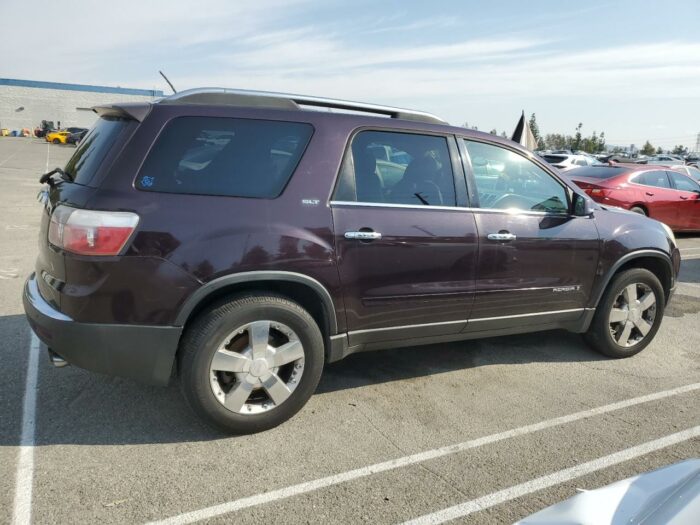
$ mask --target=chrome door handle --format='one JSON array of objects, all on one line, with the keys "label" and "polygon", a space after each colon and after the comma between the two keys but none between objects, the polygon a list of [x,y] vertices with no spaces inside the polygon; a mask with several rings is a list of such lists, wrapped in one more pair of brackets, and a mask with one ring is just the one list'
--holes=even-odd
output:
[{"label": "chrome door handle", "polygon": [[382,234],[380,232],[368,231],[347,231],[344,235],[345,239],[364,240],[377,240],[382,238]]},{"label": "chrome door handle", "polygon": [[494,241],[511,241],[517,239],[516,235],[508,232],[501,232],[497,233],[487,234],[487,239]]}]

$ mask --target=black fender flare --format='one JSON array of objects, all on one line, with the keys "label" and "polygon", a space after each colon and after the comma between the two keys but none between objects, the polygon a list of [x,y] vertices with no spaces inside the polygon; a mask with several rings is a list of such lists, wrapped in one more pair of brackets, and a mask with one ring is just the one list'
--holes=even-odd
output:
[{"label": "black fender flare", "polygon": [[220,277],[205,284],[195,291],[184,303],[175,320],[175,326],[183,326],[195,308],[211,294],[225,287],[242,283],[273,281],[286,281],[306,285],[314,291],[321,301],[328,320],[330,335],[336,334],[338,329],[336,313],[332,297],[324,285],[315,279],[305,274],[285,271],[251,271],[237,273]]},{"label": "black fender flare", "polygon": [[597,307],[610,282],[617,271],[625,264],[637,258],[652,257],[658,258],[664,261],[668,266],[671,277],[671,287],[673,287],[675,278],[673,270],[673,265],[671,257],[666,253],[660,250],[654,249],[641,249],[627,253],[615,262],[602,277],[598,288],[593,297],[595,298],[591,305],[594,309]]}]

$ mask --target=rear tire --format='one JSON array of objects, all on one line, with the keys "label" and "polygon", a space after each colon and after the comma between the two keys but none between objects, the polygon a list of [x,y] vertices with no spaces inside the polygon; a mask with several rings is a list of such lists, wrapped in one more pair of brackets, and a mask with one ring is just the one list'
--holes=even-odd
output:
[{"label": "rear tire", "polygon": [[646,216],[647,216],[647,212],[641,207],[637,206],[633,206],[635,207],[630,208],[630,211]]},{"label": "rear tire", "polygon": [[665,294],[659,279],[651,272],[645,269],[637,268],[624,271],[614,277],[605,292],[597,308],[592,322],[584,338],[592,348],[610,357],[617,358],[629,357],[638,353],[651,343],[661,324],[665,307]]},{"label": "rear tire", "polygon": [[318,386],[324,363],[324,340],[320,330],[312,316],[298,304],[282,296],[257,294],[234,297],[218,302],[201,313],[186,330],[180,346],[179,357],[180,385],[183,395],[194,412],[211,426],[232,434],[250,434],[273,428],[295,415],[306,403]]},{"label": "rear tire", "polygon": [[60,140],[58,139],[53,139],[53,144],[60,144]]}]

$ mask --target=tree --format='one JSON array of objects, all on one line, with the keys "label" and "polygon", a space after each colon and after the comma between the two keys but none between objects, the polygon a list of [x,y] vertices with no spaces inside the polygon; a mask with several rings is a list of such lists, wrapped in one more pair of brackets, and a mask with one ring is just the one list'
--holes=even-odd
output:
[{"label": "tree", "polygon": [[654,155],[655,151],[656,153],[656,148],[647,140],[643,146],[640,151],[641,154],[649,156]]},{"label": "tree", "polygon": [[547,134],[545,137],[545,144],[546,148],[551,149],[565,149],[569,147],[569,142],[570,136],[568,138],[561,134],[554,133],[552,134]]},{"label": "tree", "polygon": [[545,149],[545,142],[540,133],[539,127],[536,120],[536,114],[532,113],[529,121],[529,125],[535,139],[537,143],[537,148],[540,150]]},{"label": "tree", "polygon": [[574,138],[571,145],[573,150],[580,150],[582,145],[582,135],[581,131],[582,127],[582,123],[579,123],[577,127],[576,128],[576,132],[574,136]]},{"label": "tree", "polygon": [[679,155],[684,155],[688,154],[688,148],[684,146],[680,145],[676,145],[671,152],[672,154]]},{"label": "tree", "polygon": [[498,135],[497,129],[495,128],[493,128],[489,133],[494,135]]}]

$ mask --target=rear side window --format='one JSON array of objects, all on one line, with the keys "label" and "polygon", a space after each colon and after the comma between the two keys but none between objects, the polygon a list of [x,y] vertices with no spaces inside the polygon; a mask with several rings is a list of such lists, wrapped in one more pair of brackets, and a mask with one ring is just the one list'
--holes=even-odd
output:
[{"label": "rear side window", "polygon": [[370,203],[403,204],[422,206],[456,206],[454,179],[446,137],[393,132],[363,131],[353,137],[352,145],[344,161],[337,190],[334,199],[342,201],[353,201]]},{"label": "rear side window", "polygon": [[125,119],[106,117],[101,117],[94,126],[83,138],[72,156],[64,168],[64,172],[70,176],[75,183],[83,185],[90,185],[99,167],[114,144],[129,125],[130,121]]},{"label": "rear side window", "polygon": [[667,176],[665,171],[647,171],[649,172],[644,172],[636,176],[632,181],[639,184],[656,187],[666,188],[670,188],[670,183]]},{"label": "rear side window", "polygon": [[700,190],[700,186],[691,178],[681,174],[674,172],[668,172],[668,174],[672,179],[676,189],[682,191],[687,191],[691,192]]},{"label": "rear side window", "polygon": [[168,123],[151,150],[136,179],[136,188],[147,191],[259,198],[274,198],[280,194],[297,166],[313,132],[312,125],[304,123],[209,117],[178,117]]}]

